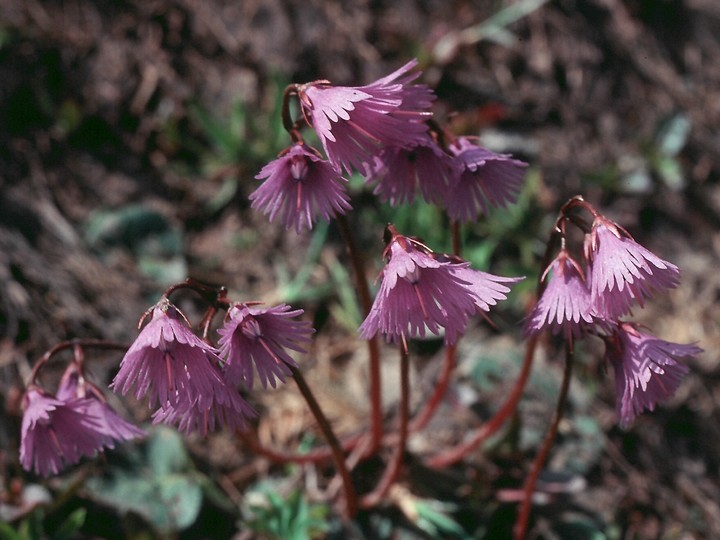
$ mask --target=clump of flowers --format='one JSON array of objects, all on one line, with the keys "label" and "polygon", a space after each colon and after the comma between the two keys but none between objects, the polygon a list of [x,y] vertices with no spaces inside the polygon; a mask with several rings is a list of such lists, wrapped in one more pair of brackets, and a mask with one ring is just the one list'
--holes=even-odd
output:
[{"label": "clump of flowers", "polygon": [[[674,393],[688,368],[681,362],[700,353],[698,346],[671,343],[639,331],[637,324],[621,319],[654,295],[677,286],[681,280],[678,268],[637,243],[625,229],[601,214],[581,198],[576,196],[563,207],[556,228],[556,235],[560,238],[561,248],[551,264],[545,269],[542,279],[547,281],[544,291],[526,321],[525,332],[530,336],[548,330],[564,336],[571,347],[573,340],[585,335],[597,335],[606,342],[606,359],[614,367],[617,393],[616,406],[621,425],[627,428],[639,412],[654,409],[657,403],[666,399]],[[572,257],[566,246],[566,225],[572,222],[585,230],[581,260]],[[588,225],[572,212],[582,208],[591,214],[592,222]]]},{"label": "clump of flowers", "polygon": [[[233,302],[224,288],[213,288],[191,280],[171,286],[140,319],[138,336],[129,347],[108,342],[72,341],[54,347],[35,365],[24,395],[20,461],[24,468],[46,476],[146,432],[117,415],[100,388],[86,379],[84,369],[85,348],[123,349],[125,353],[110,387],[117,393],[147,400],[152,422],[172,425],[184,432],[205,436],[217,429],[231,429],[254,450],[279,463],[318,463],[332,459],[343,485],[342,515],[351,519],[360,507],[378,506],[402,471],[409,435],[426,427],[447,392],[456,361],[456,346],[476,314],[484,315],[506,298],[521,277],[505,277],[474,269],[461,255],[461,225],[486,217],[492,209],[513,205],[521,191],[527,162],[484,148],[476,137],[455,135],[432,121],[433,91],[418,81],[417,61],[411,61],[385,77],[364,86],[339,86],[325,80],[287,86],[283,99],[282,120],[292,142],[254,177],[262,182],[250,196],[252,208],[301,235],[321,220],[334,221],[346,245],[363,317],[357,333],[367,342],[369,423],[367,432],[340,441],[304,378],[296,355],[308,353],[315,329],[302,318],[304,311],[283,303],[267,307],[257,302]],[[569,386],[575,341],[596,335],[606,343],[605,360],[614,367],[619,423],[627,428],[636,416],[672,396],[689,369],[685,362],[702,351],[697,345],[671,343],[651,335],[626,317],[652,297],[679,285],[679,269],[638,244],[627,231],[577,196],[563,206],[548,247],[536,302],[525,319],[526,351],[519,377],[495,415],[456,446],[427,457],[426,464],[435,467],[454,463],[477,448],[515,413],[531,368],[538,336],[547,330],[565,340],[566,366],[555,416],[523,488],[523,497],[515,531],[520,539],[526,530],[531,498],[539,471],[557,432]],[[442,209],[450,225],[454,254],[437,253],[413,236],[401,235],[391,223],[385,230],[384,264],[374,300],[366,278],[365,254],[359,249],[347,215],[353,210],[345,176],[358,173],[381,201],[394,206],[414,202],[416,195]],[[308,453],[296,454],[266,448],[251,431],[257,414],[246,396],[254,387],[266,391],[293,378],[327,444]],[[410,408],[409,340],[426,338],[429,334],[444,338],[445,363],[430,395],[415,416]],[[399,401],[393,424],[385,421],[382,391],[380,336],[400,347]],[[388,443],[394,450],[373,490],[358,497],[351,472],[356,463],[374,456],[380,460]],[[39,369],[60,351],[70,348],[75,354],[54,394],[36,382]],[[169,298],[182,288],[197,293],[208,306],[199,324],[194,324]],[[571,225],[581,228],[583,243],[573,250],[565,230]],[[303,140],[302,129],[315,130],[325,155]],[[292,119],[290,100],[295,98],[299,117]],[[577,214],[584,210],[592,216],[588,223]]]}]

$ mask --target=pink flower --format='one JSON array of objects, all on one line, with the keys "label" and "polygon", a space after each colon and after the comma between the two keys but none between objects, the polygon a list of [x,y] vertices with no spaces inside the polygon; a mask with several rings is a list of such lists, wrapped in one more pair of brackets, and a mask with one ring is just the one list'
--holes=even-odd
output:
[{"label": "pink flower", "polygon": [[408,84],[419,76],[419,72],[409,73],[418,63],[415,59],[393,73],[366,86],[354,87],[332,86],[325,80],[306,84],[299,87],[298,94],[306,118],[318,134],[329,160],[338,170],[343,169],[350,175],[353,168],[360,171],[383,146],[405,147],[414,144],[428,130],[424,122],[431,114],[429,109],[434,98],[432,93],[426,86]]},{"label": "pink flower", "polygon": [[89,399],[72,399],[65,401],[51,397],[38,387],[33,386],[28,389],[23,399],[24,412],[21,431],[20,461],[24,469],[32,470],[43,476],[59,473],[65,465],[77,463],[82,457],[92,457],[107,444],[108,438],[103,429],[103,421],[93,413],[93,406]]},{"label": "pink flower", "polygon": [[271,222],[279,216],[287,230],[294,227],[299,234],[303,227],[311,228],[319,216],[328,221],[336,215],[343,214],[351,208],[344,184],[346,182],[329,163],[321,158],[314,149],[303,144],[297,143],[287,149],[275,160],[267,164],[255,178],[266,180],[250,197],[252,208],[259,209],[268,216]]},{"label": "pink flower", "polygon": [[285,349],[304,352],[303,345],[311,341],[311,336],[314,331],[308,322],[291,319],[302,314],[304,310],[291,310],[290,306],[283,304],[270,308],[260,308],[247,304],[237,303],[229,309],[225,325],[219,329],[220,337],[219,342],[221,354],[226,359],[225,376],[230,384],[236,385],[243,381],[248,388],[253,388],[253,369],[257,370],[261,385],[266,389],[268,384],[275,388],[277,379],[284,383],[285,377],[292,374],[290,367],[299,367]]},{"label": "pink flower", "polygon": [[[194,403],[181,403],[176,406],[168,404],[158,409],[152,416],[154,424],[162,423],[176,426],[181,431],[187,434],[197,432],[204,437],[218,428],[226,428],[233,431],[246,429],[248,419],[256,417],[258,413],[236,392],[227,392],[217,397],[208,408],[200,408]],[[219,399],[225,400],[221,403]]]},{"label": "pink flower", "polygon": [[676,391],[683,377],[690,369],[679,361],[700,354],[703,350],[696,346],[672,343],[638,331],[637,326],[631,323],[619,323],[610,337],[605,338],[607,347],[606,356],[613,365],[615,372],[617,413],[622,427],[628,427],[636,416],[645,410],[652,411],[657,403],[667,399]]},{"label": "pink flower", "polygon": [[174,407],[184,409],[194,406],[203,411],[210,409],[214,403],[230,403],[232,390],[226,386],[219,367],[221,360],[217,355],[216,349],[204,342],[194,334],[178,310],[166,298],[152,308],[152,319],[142,330],[121,361],[120,368],[111,386],[124,395],[136,384],[135,394],[138,399],[147,394],[150,406]]},{"label": "pink flower", "polygon": [[583,325],[593,323],[592,308],[589,289],[586,283],[581,269],[578,264],[564,248],[558,255],[545,272],[543,280],[551,270],[550,276],[544,291],[528,317],[525,326],[525,334],[529,336],[550,329],[555,334],[563,333],[566,339],[571,340],[578,337],[583,333]]},{"label": "pink flower", "polygon": [[114,443],[145,436],[146,432],[121,418],[107,402],[102,391],[96,386],[86,380],[75,363],[70,363],[63,375],[56,394],[56,398],[62,401],[67,402],[77,399],[84,399],[87,403],[87,411],[98,420],[98,431],[105,436],[104,446],[108,448],[114,448]]},{"label": "pink flower", "polygon": [[374,190],[382,202],[388,202],[393,206],[413,202],[417,188],[427,202],[440,202],[449,188],[452,179],[459,173],[454,170],[455,164],[451,157],[439,147],[432,137],[424,135],[420,141],[409,147],[390,146],[383,149],[368,168],[365,175],[368,182],[377,184]]},{"label": "pink flower", "polygon": [[378,332],[385,334],[388,340],[405,342],[408,337],[424,337],[427,330],[437,335],[444,329],[446,344],[454,344],[466,328],[469,318],[480,309],[486,310],[498,300],[505,298],[505,294],[509,289],[500,283],[517,281],[511,278],[502,278],[469,269],[469,264],[452,257],[434,254],[420,243],[397,233],[389,227],[393,236],[386,249],[389,259],[382,273],[382,282],[370,312],[358,330],[364,339],[369,339]]},{"label": "pink flower", "polygon": [[460,172],[445,199],[445,203],[449,216],[456,221],[474,222],[481,212],[487,214],[490,206],[503,207],[515,202],[521,189],[526,163],[512,158],[508,155],[498,154],[471,142],[469,138],[460,137],[449,146],[450,153],[454,156]]},{"label": "pink flower", "polygon": [[594,220],[591,233],[586,237],[585,248],[585,256],[588,261],[588,279],[590,286],[592,303],[597,316],[609,319],[615,319],[627,313],[635,300],[642,306],[644,300],[655,292],[667,290],[678,285],[680,277],[679,270],[675,265],[661,259],[634,241],[630,234],[612,221],[598,215]]}]

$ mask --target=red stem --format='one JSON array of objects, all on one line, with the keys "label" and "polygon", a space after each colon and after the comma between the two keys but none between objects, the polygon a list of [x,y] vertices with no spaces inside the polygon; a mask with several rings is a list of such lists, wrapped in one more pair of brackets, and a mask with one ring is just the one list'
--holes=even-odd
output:
[{"label": "red stem", "polygon": [[315,418],[322,433],[332,451],[332,456],[336,467],[342,479],[345,496],[345,503],[344,514],[347,519],[353,519],[357,512],[357,498],[349,471],[345,463],[345,459],[344,452],[330,424],[314,396],[310,388],[299,370],[293,366],[289,366],[292,372],[293,377],[303,397],[306,401],[312,413]]},{"label": "red stem", "polygon": [[553,420],[547,432],[541,448],[534,461],[531,470],[523,486],[523,499],[516,520],[513,532],[514,540],[523,540],[526,535],[531,508],[533,494],[539,474],[554,443],[567,400],[572,371],[573,350],[571,344],[566,343],[565,365],[560,392]]},{"label": "red stem", "polygon": [[388,465],[383,475],[375,489],[362,498],[360,502],[361,508],[371,508],[377,506],[385,496],[387,492],[397,478],[404,460],[408,431],[409,409],[409,355],[405,347],[400,346],[400,377],[401,381],[399,411],[399,421],[398,436],[395,451],[392,460]]},{"label": "red stem", "polygon": [[34,366],[28,378],[28,386],[35,384],[35,380],[40,369],[55,355],[67,349],[73,348],[77,357],[77,348],[84,348],[86,347],[100,349],[126,351],[130,345],[104,340],[82,339],[74,339],[72,340],[64,341],[55,345],[44,353]]},{"label": "red stem", "polygon": [[432,418],[447,391],[456,362],[456,345],[450,345],[446,347],[445,360],[437,381],[432,395],[426,402],[423,408],[411,422],[409,426],[409,432],[416,432],[422,430]]},{"label": "red stem", "polygon": [[534,353],[538,338],[537,336],[532,336],[528,340],[520,374],[510,394],[504,404],[491,419],[477,429],[467,441],[450,449],[430,457],[425,460],[426,465],[435,468],[441,468],[453,464],[475,449],[498,430],[515,410],[520,399],[531,370]]},{"label": "red stem", "polygon": [[[374,454],[379,447],[383,435],[382,412],[382,386],[380,366],[380,350],[377,336],[374,336],[367,341],[369,360],[369,375],[371,418],[371,441],[365,453],[366,456]],[[365,268],[362,256],[357,247],[350,226],[343,215],[338,215],[336,220],[347,247],[355,275],[357,292],[359,297],[364,318],[368,315],[372,306],[372,299],[365,272]]]}]

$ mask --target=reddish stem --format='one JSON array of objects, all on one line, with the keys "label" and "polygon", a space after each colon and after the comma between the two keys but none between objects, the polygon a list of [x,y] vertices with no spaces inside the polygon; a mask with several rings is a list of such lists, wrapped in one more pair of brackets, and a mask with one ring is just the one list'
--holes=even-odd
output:
[{"label": "reddish stem", "polygon": [[510,394],[503,405],[491,419],[477,429],[467,441],[452,448],[430,457],[425,460],[426,465],[435,468],[442,468],[458,461],[475,449],[498,430],[515,410],[521,397],[530,372],[538,337],[533,335],[528,340],[520,374]]},{"label": "reddish stem", "polygon": [[334,462],[337,469],[342,479],[345,496],[345,503],[344,514],[347,519],[353,519],[357,512],[357,498],[349,471],[345,463],[345,458],[343,450],[330,424],[314,396],[309,386],[299,370],[292,366],[288,366],[297,385],[303,397],[307,403],[323,435],[331,449]]},{"label": "reddish stem", "polygon": [[[369,361],[369,376],[371,416],[371,441],[364,455],[373,455],[379,447],[383,435],[382,412],[382,386],[380,364],[380,350],[377,336],[372,336],[367,342]],[[372,306],[372,299],[365,272],[365,268],[362,256],[357,247],[350,226],[343,215],[338,215],[336,221],[347,246],[356,281],[356,286],[364,318],[368,315]]]},{"label": "reddish stem", "polygon": [[85,347],[100,349],[125,351],[130,347],[126,344],[104,340],[82,339],[74,339],[72,340],[64,341],[55,345],[44,353],[34,366],[28,378],[28,386],[34,384],[38,373],[42,366],[48,362],[52,357],[66,349],[73,348],[76,358],[79,353],[78,348],[87,348]]},{"label": "reddish stem", "polygon": [[[318,463],[332,458],[333,454],[332,449],[328,446],[321,447],[302,454],[291,452],[284,452],[263,446],[254,433],[239,432],[238,435],[247,446],[254,452],[276,463],[285,464],[289,463],[302,464]],[[343,451],[349,451],[356,447],[365,436],[364,434],[356,434],[344,440],[340,443]]]},{"label": "reddish stem", "polygon": [[409,428],[409,432],[416,432],[422,430],[432,418],[443,399],[447,391],[456,362],[456,345],[450,345],[446,347],[445,360],[432,394],[416,417],[411,422]]},{"label": "reddish stem", "polygon": [[532,503],[532,497],[537,481],[540,472],[554,443],[567,400],[572,371],[573,350],[571,344],[567,342],[566,346],[565,365],[560,392],[553,420],[547,432],[541,448],[534,461],[531,470],[523,486],[523,497],[514,528],[513,533],[515,540],[523,540],[526,535]]},{"label": "reddish stem", "polygon": [[399,424],[395,452],[383,475],[374,490],[363,497],[360,502],[361,508],[371,508],[377,506],[385,496],[387,492],[397,478],[403,464],[408,432],[409,408],[409,355],[405,347],[400,346],[400,383]]}]

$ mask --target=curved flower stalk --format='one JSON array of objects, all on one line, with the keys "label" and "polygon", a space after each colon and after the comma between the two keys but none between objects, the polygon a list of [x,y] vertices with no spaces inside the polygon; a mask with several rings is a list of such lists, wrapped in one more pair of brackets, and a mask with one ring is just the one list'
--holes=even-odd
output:
[{"label": "curved flower stalk", "polygon": [[305,352],[304,345],[310,342],[314,330],[307,321],[292,320],[303,313],[303,310],[292,310],[290,306],[283,304],[270,308],[260,308],[250,304],[237,303],[229,308],[225,324],[219,331],[220,354],[226,359],[224,374],[227,381],[232,385],[244,383],[247,388],[252,388],[254,379],[253,372],[257,371],[260,382],[264,389],[269,385],[276,388],[277,380],[285,383],[285,377],[293,375],[291,368],[298,368],[297,364],[285,349],[301,352]]},{"label": "curved flower stalk", "polygon": [[298,86],[297,92],[305,117],[318,134],[326,154],[338,171],[343,169],[350,175],[353,168],[361,172],[378,152],[386,146],[409,147],[421,140],[427,129],[425,122],[432,114],[429,110],[434,97],[432,91],[424,85],[409,84],[421,74],[410,71],[417,66],[417,61],[413,60],[391,74],[368,85],[356,87],[333,86],[327,81],[318,81]]},{"label": "curved flower stalk", "polygon": [[348,196],[344,185],[347,181],[341,177],[330,163],[322,159],[316,150],[302,143],[296,143],[282,152],[278,158],[264,166],[256,178],[265,182],[249,196],[252,208],[260,210],[269,217],[270,223],[278,217],[286,229],[294,228],[298,234],[304,228],[311,229],[314,223],[321,217],[326,221],[351,209]]},{"label": "curved flower stalk", "polygon": [[391,239],[385,250],[388,261],[382,272],[382,282],[371,310],[359,329],[361,336],[366,340],[379,332],[385,335],[388,341],[406,342],[407,338],[424,338],[427,330],[438,336],[443,331],[445,343],[451,346],[466,329],[469,318],[481,309],[486,311],[499,300],[505,299],[509,289],[504,283],[513,283],[523,278],[505,278],[469,269],[469,263],[454,257],[435,254],[419,242],[397,233],[393,226],[387,226]]}]

